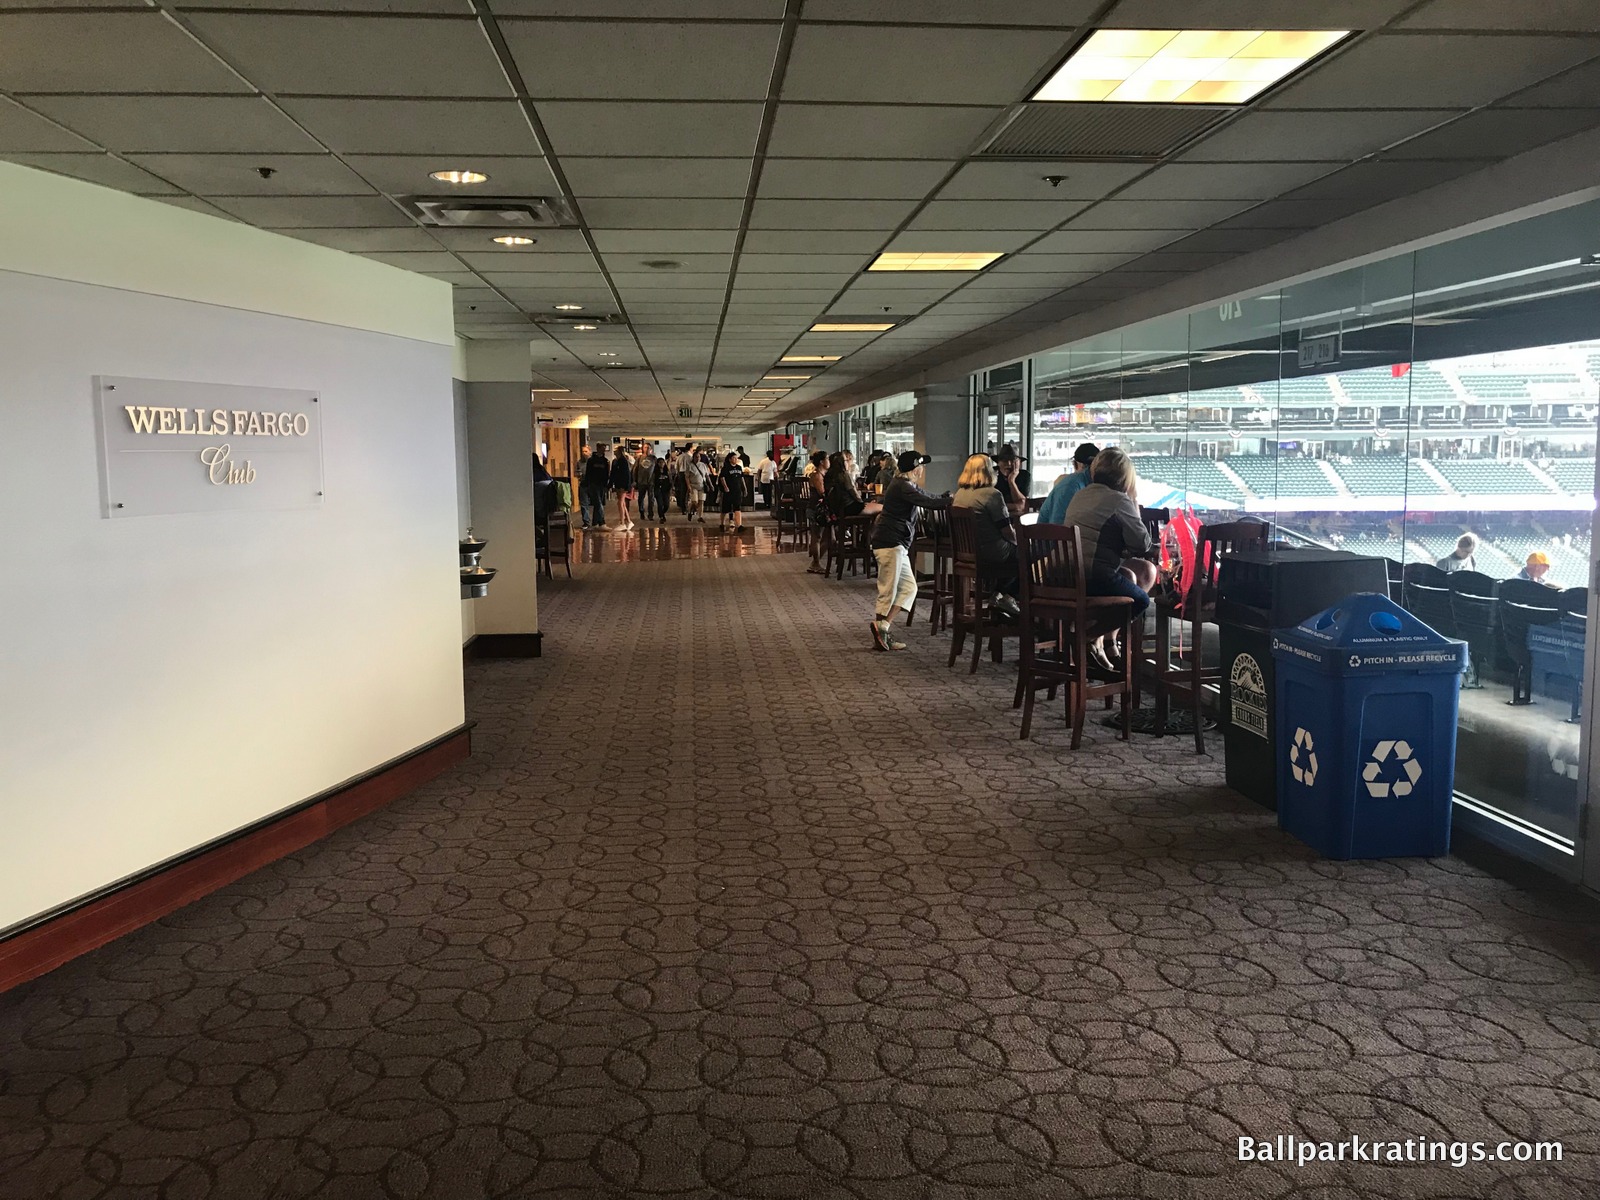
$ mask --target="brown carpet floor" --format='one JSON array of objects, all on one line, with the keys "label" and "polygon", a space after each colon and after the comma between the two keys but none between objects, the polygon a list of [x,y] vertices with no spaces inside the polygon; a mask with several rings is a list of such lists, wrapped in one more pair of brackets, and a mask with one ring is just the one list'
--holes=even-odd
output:
[{"label": "brown carpet floor", "polygon": [[[591,565],[544,588],[545,659],[470,668],[477,753],[447,776],[363,823],[0,999],[0,1193],[6,1200],[573,1197],[1013,1198],[1405,1197],[1564,1200],[1600,1195],[1600,964],[1592,907],[1518,890],[1457,860],[1325,863],[1277,831],[1270,815],[1221,787],[1219,764],[1178,739],[1124,745],[1097,727],[1076,755],[1052,710],[1031,745],[1018,744],[1009,670],[985,662],[975,680],[944,668],[945,642],[914,626],[904,655],[867,651],[868,584],[821,582],[789,555]],[[1240,1164],[1237,1138],[1561,1140],[1563,1163]]]}]

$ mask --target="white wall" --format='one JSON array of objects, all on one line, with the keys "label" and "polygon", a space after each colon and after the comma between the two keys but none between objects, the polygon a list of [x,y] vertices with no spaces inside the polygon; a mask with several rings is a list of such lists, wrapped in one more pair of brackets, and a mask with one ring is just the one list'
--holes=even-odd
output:
[{"label": "white wall", "polygon": [[[472,523],[470,476],[468,465],[468,439],[465,385],[456,374],[452,381],[455,459],[457,486],[457,524],[459,536],[464,538]],[[464,646],[476,633],[474,600],[461,600],[461,639]],[[459,353],[452,369],[453,376],[459,368]]]},{"label": "white wall", "polygon": [[[251,256],[256,230],[245,236],[232,285],[222,264],[207,267],[208,286],[233,299],[227,306],[138,291],[136,263],[100,263],[116,287],[41,277],[43,258],[28,257],[29,275],[9,270],[0,238],[0,929],[71,900],[321,792],[453,729],[463,720],[448,289],[392,269],[388,293],[409,291],[418,311],[444,306],[445,336],[423,339],[275,315],[282,295],[337,290],[369,276],[365,262],[345,276],[345,255],[285,256],[297,277],[257,288],[253,277],[274,268]],[[91,377],[99,374],[317,390],[322,400],[326,496],[322,509],[109,519],[101,517]],[[103,191],[99,207],[77,194],[75,211],[136,236],[148,202]],[[0,173],[0,210],[26,208],[72,181],[20,179]],[[207,226],[193,245],[225,254],[228,222],[170,210]],[[351,303],[351,323],[385,326],[387,319]],[[414,312],[393,328],[415,331]]]},{"label": "white wall", "polygon": [[472,601],[477,634],[525,634],[538,632],[537,585],[538,581],[533,508],[532,460],[534,423],[528,382],[470,382],[465,384],[468,454],[471,467],[474,531],[489,542],[481,557],[483,565],[497,570],[485,597]]}]

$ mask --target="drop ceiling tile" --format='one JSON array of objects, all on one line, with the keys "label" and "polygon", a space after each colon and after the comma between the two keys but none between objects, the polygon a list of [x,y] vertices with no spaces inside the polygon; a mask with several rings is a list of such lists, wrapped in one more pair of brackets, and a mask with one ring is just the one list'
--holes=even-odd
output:
[{"label": "drop ceiling tile", "polygon": [[1223,229],[1284,229],[1305,230],[1329,224],[1366,207],[1365,202],[1355,199],[1274,199],[1255,206],[1242,213],[1217,223],[1217,227]]},{"label": "drop ceiling tile", "polygon": [[0,63],[0,89],[14,93],[43,92],[195,92],[237,93],[247,91],[246,85],[157,10],[127,12],[0,12],[0,45],[6,48]]},{"label": "drop ceiling tile", "polygon": [[1091,254],[1057,254],[1028,252],[1005,259],[993,265],[988,273],[1015,277],[1029,275],[1076,276],[1108,270],[1137,256],[1130,252]]},{"label": "drop ceiling tile", "polygon": [[586,223],[594,230],[632,229],[637,230],[673,229],[704,230],[720,227],[737,229],[743,209],[743,201],[734,199],[666,199],[603,198],[585,200],[581,206]]},{"label": "drop ceiling tile", "polygon": [[1166,229],[1142,229],[1088,230],[1070,229],[1047,234],[1029,247],[1029,253],[1050,254],[1118,254],[1149,251],[1174,240],[1181,233]]},{"label": "drop ceiling tile", "polygon": [[922,199],[943,177],[952,164],[930,161],[892,161],[857,159],[775,159],[770,157],[764,162],[758,195],[763,198],[799,198]]},{"label": "drop ceiling tile", "polygon": [[[395,228],[299,228],[289,231],[289,236],[347,252],[438,251],[440,247],[427,230],[410,226]],[[457,264],[452,269],[460,272],[463,268]]]},{"label": "drop ceiling tile", "polygon": [[876,230],[750,230],[743,245],[745,254],[776,254],[780,255],[848,253],[865,255],[877,252],[889,237],[892,226]]},{"label": "drop ceiling tile", "polygon": [[459,256],[470,268],[505,279],[521,279],[525,287],[531,279],[552,274],[598,273],[593,256],[585,252],[563,252],[538,255],[522,253],[515,249],[486,246],[476,250],[458,249]]},{"label": "drop ceiling tile", "polygon": [[186,196],[155,196],[150,198],[160,202],[229,221],[237,221],[231,216],[223,212],[208,202],[194,197]]},{"label": "drop ceiling tile", "polygon": [[561,161],[573,193],[584,200],[596,197],[745,197],[752,166],[748,160],[720,158],[599,158],[563,157]]},{"label": "drop ceiling tile", "polygon": [[1505,102],[1509,106],[1600,108],[1600,61],[1583,65],[1533,87],[1517,93]]},{"label": "drop ceiling tile", "polygon": [[120,95],[94,96],[38,96],[30,102],[33,107],[111,150],[129,153],[318,153],[322,147],[262,97]]},{"label": "drop ceiling tile", "polygon": [[1513,155],[1600,125],[1600,107],[1590,109],[1489,109],[1468,115],[1444,127],[1389,149],[1382,155],[1385,160],[1455,158],[1467,159]]},{"label": "drop ceiling tile", "polygon": [[[940,200],[1003,200],[1045,202],[1098,199],[1149,170],[1149,163],[1054,162],[1046,161],[980,161],[965,163],[939,194]],[[1063,177],[1057,186],[1047,182],[1046,177]]]},{"label": "drop ceiling tile", "polygon": [[1221,264],[1237,257],[1239,252],[1231,251],[1167,251],[1163,250],[1141,257],[1129,265],[1129,269],[1135,271],[1162,271],[1187,272],[1204,269]]},{"label": "drop ceiling tile", "polygon": [[914,291],[906,289],[890,290],[868,286],[872,281],[853,286],[845,291],[827,310],[833,314],[858,315],[864,312],[888,310],[892,312],[903,312],[909,307],[931,304],[941,299],[952,290],[961,286],[963,281],[954,279],[935,285],[926,285]]},{"label": "drop ceiling tile", "polygon": [[[543,159],[530,156],[504,157],[479,155],[438,154],[426,156],[347,156],[350,165],[377,189],[391,195],[419,195],[470,198],[477,196],[548,197],[559,195],[559,189],[549,167]],[[470,169],[490,176],[487,183],[465,187],[430,179],[431,171]]]},{"label": "drop ceiling tile", "polygon": [[1414,0],[1320,0],[1313,6],[1301,0],[1120,0],[1103,24],[1110,27],[1155,29],[1372,29],[1385,23],[1405,9]]},{"label": "drop ceiling tile", "polygon": [[769,272],[752,272],[741,269],[737,277],[737,286],[741,288],[750,287],[766,289],[777,288],[795,288],[809,292],[825,288],[836,290],[851,280],[856,274],[855,270],[828,272],[789,273]]},{"label": "drop ceiling tile", "polygon": [[1163,248],[1164,251],[1181,252],[1219,252],[1242,253],[1264,248],[1294,235],[1295,230],[1242,228],[1236,229],[1213,228],[1204,230],[1172,242]]},{"label": "drop ceiling tile", "polygon": [[594,241],[603,255],[624,254],[642,258],[672,258],[701,253],[731,254],[737,239],[737,232],[733,230],[594,230]]},{"label": "drop ceiling tile", "polygon": [[1095,0],[1007,0],[1002,4],[979,5],[967,0],[807,0],[802,16],[806,21],[851,21],[912,24],[1074,26],[1089,20],[1101,5]]},{"label": "drop ceiling tile", "polygon": [[810,200],[756,199],[750,221],[750,229],[811,229],[872,230],[895,225],[911,213],[916,203],[908,200]]},{"label": "drop ceiling tile", "polygon": [[781,99],[912,104],[975,104],[1006,105],[1022,100],[1032,77],[1061,54],[1067,35],[1034,30],[802,24],[796,34]]},{"label": "drop ceiling tile", "polygon": [[279,100],[286,111],[332,149],[340,154],[409,155],[451,154],[538,155],[540,147],[515,100],[367,99],[285,97]]},{"label": "drop ceiling tile", "polygon": [[1206,226],[1235,214],[1250,206],[1251,201],[1213,200],[1146,200],[1140,201],[1113,199],[1096,205],[1072,221],[1073,230],[1100,229],[1193,229]]},{"label": "drop ceiling tile", "polygon": [[1443,183],[1477,169],[1485,164],[1460,160],[1434,161],[1400,161],[1370,160],[1353,164],[1338,173],[1287,194],[1282,198],[1287,201],[1349,200],[1362,202],[1362,207],[1367,207]]},{"label": "drop ceiling tile", "polygon": [[217,206],[249,223],[264,228],[310,228],[408,226],[412,222],[388,200],[378,197],[229,197],[216,200]]},{"label": "drop ceiling tile", "polygon": [[105,187],[141,195],[170,195],[181,193],[182,189],[134,166],[104,154],[38,153],[9,153],[4,156],[9,161],[67,176]]},{"label": "drop ceiling tile", "polygon": [[1408,109],[1392,111],[1249,111],[1203,139],[1181,157],[1183,162],[1235,162],[1355,159],[1445,122],[1460,113],[1460,109]]},{"label": "drop ceiling tile", "polygon": [[614,284],[626,293],[633,294],[653,289],[659,289],[681,292],[687,289],[708,289],[714,292],[725,290],[728,277],[727,272],[704,272],[669,270],[652,271],[648,270],[620,271],[613,269],[610,274]]},{"label": "drop ceiling tile", "polygon": [[451,249],[472,251],[505,257],[518,262],[527,261],[527,269],[535,269],[552,254],[580,254],[593,258],[581,229],[536,228],[525,231],[527,236],[535,237],[535,245],[526,247],[502,247],[491,240],[498,232],[491,228],[433,228],[429,231],[439,243]]},{"label": "drop ceiling tile", "polygon": [[1513,28],[1527,30],[1600,32],[1600,10],[1589,0],[1542,0],[1537,4],[1509,6],[1498,0],[1431,0],[1396,23],[1398,28],[1454,29],[1472,29],[1487,30]]},{"label": "drop ceiling tile", "polygon": [[365,252],[362,256],[412,271],[448,271],[460,269],[460,264],[456,257],[444,251],[433,252]]},{"label": "drop ceiling tile", "polygon": [[667,19],[782,20],[785,0],[650,0],[647,5],[635,0],[491,0],[490,8],[499,16],[558,17],[636,17],[644,15]]},{"label": "drop ceiling tile", "polygon": [[1030,303],[1050,297],[1062,291],[1062,287],[1043,283],[1032,286],[1018,286],[1022,281],[1017,277],[1000,277],[979,281],[963,291],[970,291],[987,299],[1004,300],[1015,305]]},{"label": "drop ceiling tile", "polygon": [[1118,193],[1117,200],[1222,200],[1267,199],[1337,170],[1344,162],[1303,162],[1234,164],[1211,163],[1176,163],[1165,165]]},{"label": "drop ceiling tile", "polygon": [[564,156],[752,157],[757,142],[763,106],[759,103],[719,103],[608,101],[563,102],[542,99],[535,107],[556,155]]},{"label": "drop ceiling tile", "polygon": [[0,97],[0,153],[13,152],[96,152],[100,147],[8,99]]},{"label": "drop ceiling tile", "polygon": [[447,283],[458,286],[472,286],[481,281],[478,276],[472,273],[457,270],[455,271],[424,271],[420,273]]},{"label": "drop ceiling tile", "polygon": [[[953,232],[945,230],[925,230],[911,229],[894,236],[884,250],[894,252],[941,251],[951,249]],[[982,232],[983,250],[990,252],[1010,253],[1040,237],[1038,230],[1011,230],[999,231],[987,229]],[[872,257],[868,255],[863,262],[870,262]]]},{"label": "drop ceiling tile", "polygon": [[1086,202],[1050,200],[1024,201],[940,200],[927,204],[910,224],[909,229],[947,230],[965,233],[962,244],[948,246],[954,250],[992,250],[997,248],[986,241],[983,235],[989,231],[1021,230],[1043,232],[1071,218],[1086,207]]},{"label": "drop ceiling tile", "polygon": [[211,8],[256,9],[267,7],[283,10],[306,10],[385,14],[415,14],[438,13],[458,15],[471,11],[469,0],[268,0],[268,4],[260,0],[174,0],[171,6],[178,9]]},{"label": "drop ceiling tile", "polygon": [[1600,54],[1600,39],[1538,35],[1510,37],[1430,34],[1378,34],[1346,51],[1275,94],[1263,104],[1265,108],[1406,108],[1474,106],[1484,104]]},{"label": "drop ceiling tile", "polygon": [[930,159],[948,161],[961,157],[974,147],[985,130],[1006,111],[1001,107],[966,107],[923,105],[900,105],[864,107],[857,105],[782,103],[778,108],[767,152],[771,157],[800,158]]},{"label": "drop ceiling tile", "polygon": [[870,260],[870,256],[857,254],[779,254],[743,253],[739,261],[740,274],[762,274],[766,273],[802,275],[813,273],[827,274],[852,273],[865,267]]},{"label": "drop ceiling tile", "polygon": [[766,94],[781,29],[779,24],[712,24],[644,21],[606,22],[507,19],[499,25],[532,97],[581,98],[716,100],[763,100]]},{"label": "drop ceiling tile", "polygon": [[688,286],[670,287],[659,287],[617,286],[625,302],[631,307],[634,302],[659,301],[681,301],[688,304],[712,304],[720,302],[726,293],[725,281],[722,285],[701,287]]},{"label": "drop ceiling tile", "polygon": [[[732,264],[732,254],[676,254],[669,257],[663,256],[632,254],[604,254],[604,259],[608,270],[618,277],[637,275],[672,280],[704,275],[725,279]],[[648,261],[668,261],[680,264],[677,268],[652,268],[646,265]]]},{"label": "drop ceiling tile", "polygon": [[507,82],[476,21],[466,18],[309,15],[215,12],[193,12],[188,16],[200,35],[232,62],[258,87],[275,94],[347,95],[412,97],[472,95],[490,97],[509,95]]},{"label": "drop ceiling tile", "polygon": [[[202,197],[263,195],[294,196],[344,196],[373,195],[373,189],[331,155],[213,154],[130,154],[130,161]],[[263,179],[260,170],[271,170],[272,176]]]}]

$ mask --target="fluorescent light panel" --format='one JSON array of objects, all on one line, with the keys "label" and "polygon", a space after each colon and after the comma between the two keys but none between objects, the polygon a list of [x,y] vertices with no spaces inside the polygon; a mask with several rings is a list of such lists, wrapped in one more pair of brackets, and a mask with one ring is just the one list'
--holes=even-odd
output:
[{"label": "fluorescent light panel", "polygon": [[1037,101],[1091,101],[1241,105],[1350,35],[1349,31],[1170,30],[1101,29],[1091,36],[1030,99]]},{"label": "fluorescent light panel", "polygon": [[762,377],[768,380],[808,380],[813,377],[809,375],[790,375],[768,374]]},{"label": "fluorescent light panel", "polygon": [[783,356],[779,361],[784,362],[832,362],[839,361],[842,356],[838,355],[821,355],[798,354]]},{"label": "fluorescent light panel", "polygon": [[886,252],[879,255],[867,269],[871,272],[886,271],[954,271],[971,272],[981,270],[1003,256],[1002,252]]},{"label": "fluorescent light panel", "polygon": [[810,327],[810,332],[824,333],[873,332],[881,332],[895,328],[895,322],[871,323],[828,323],[824,322],[815,324]]}]

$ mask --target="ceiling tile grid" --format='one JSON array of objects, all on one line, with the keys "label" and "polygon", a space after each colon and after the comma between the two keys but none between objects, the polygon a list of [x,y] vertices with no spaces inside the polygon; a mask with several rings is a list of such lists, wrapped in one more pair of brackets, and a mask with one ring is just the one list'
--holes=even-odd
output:
[{"label": "ceiling tile grid", "polygon": [[[656,422],[670,416],[664,393],[722,416],[786,352],[839,353],[764,417],[738,411],[738,421],[767,421],[854,378],[976,345],[1226,261],[1379,202],[1441,184],[1505,156],[1600,126],[1600,9],[1576,0],[1513,7],[1484,0],[1116,0],[805,0],[327,0],[61,0],[57,4],[0,4],[0,157],[386,261],[454,284],[462,336],[526,338],[572,392]],[[1351,28],[1359,34],[1248,106],[1169,126],[1179,144],[1121,161],[995,157],[1019,114],[1066,117],[1111,138],[1115,112],[1028,102],[1030,92],[1096,21],[1109,28]],[[531,246],[495,246],[496,229],[427,226],[408,200],[439,197],[549,199],[575,217],[568,227],[526,229]],[[1003,255],[979,273],[867,271],[882,251]],[[811,334],[811,323],[883,313],[897,326],[883,334]],[[549,324],[561,303],[603,324],[591,333]],[[431,179],[429,172],[469,169],[489,177],[474,189]]]}]

